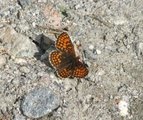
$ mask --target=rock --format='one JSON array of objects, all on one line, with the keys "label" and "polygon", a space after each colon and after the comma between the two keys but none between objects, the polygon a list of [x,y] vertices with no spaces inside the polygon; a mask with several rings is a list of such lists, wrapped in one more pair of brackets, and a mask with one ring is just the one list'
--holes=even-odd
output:
[{"label": "rock", "polygon": [[120,102],[119,100],[118,108],[120,112],[120,115],[123,116],[127,116],[128,114],[128,106],[129,106],[127,102],[123,100],[121,100]]},{"label": "rock", "polygon": [[89,47],[90,50],[93,50],[94,49],[94,45],[90,44]]},{"label": "rock", "polygon": [[49,88],[43,87],[41,88],[37,88],[33,90],[25,96],[21,104],[21,108],[23,112],[23,114],[29,117],[34,118],[38,118],[50,113],[59,106],[59,101],[60,101],[58,97],[58,96],[55,95]]},{"label": "rock", "polygon": [[34,43],[27,37],[21,34],[17,33],[14,29],[10,27],[6,27],[6,28],[0,30],[1,35],[0,38],[2,41],[4,45],[4,46],[11,55],[15,57],[33,57],[34,53],[37,52],[37,49]]},{"label": "rock", "polygon": [[102,52],[98,49],[96,49],[96,52],[99,56],[101,53]]}]

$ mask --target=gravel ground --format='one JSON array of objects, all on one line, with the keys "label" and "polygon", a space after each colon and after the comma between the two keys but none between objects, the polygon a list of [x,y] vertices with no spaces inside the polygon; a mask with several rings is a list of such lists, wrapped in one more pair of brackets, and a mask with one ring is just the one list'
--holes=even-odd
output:
[{"label": "gravel ground", "polygon": [[[74,0],[15,0],[0,0],[0,120],[143,120],[143,39],[143,0],[81,0],[80,1]],[[79,52],[84,53],[84,57],[89,69],[89,73],[87,77],[82,79],[61,79],[56,76],[54,71],[50,66],[48,62],[47,56],[52,48],[51,47],[56,39],[54,33],[59,33],[63,31],[67,31],[73,42],[80,43],[82,46]],[[38,48],[35,43],[39,44],[41,48]]]}]

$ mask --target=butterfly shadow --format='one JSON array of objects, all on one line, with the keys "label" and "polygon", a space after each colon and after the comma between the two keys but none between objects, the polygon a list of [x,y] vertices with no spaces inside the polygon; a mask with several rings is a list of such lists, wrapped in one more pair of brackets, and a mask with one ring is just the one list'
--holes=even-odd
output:
[{"label": "butterfly shadow", "polygon": [[45,64],[50,67],[52,67],[49,61],[49,57],[48,59],[49,54],[51,51],[56,49],[54,45],[54,41],[50,38],[42,34],[41,34],[37,36],[35,40],[33,40],[33,43],[35,43],[38,49],[38,52],[35,53],[34,56],[37,60],[39,60]]}]

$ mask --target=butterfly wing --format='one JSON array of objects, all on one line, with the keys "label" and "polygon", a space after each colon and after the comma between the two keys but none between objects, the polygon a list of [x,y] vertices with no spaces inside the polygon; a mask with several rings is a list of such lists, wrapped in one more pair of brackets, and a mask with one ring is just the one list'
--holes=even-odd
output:
[{"label": "butterfly wing", "polygon": [[62,52],[68,53],[72,55],[75,55],[75,52],[74,47],[70,39],[69,35],[65,32],[63,32],[63,33],[59,35],[57,40],[55,44],[56,48]]},{"label": "butterfly wing", "polygon": [[71,76],[72,71],[70,70],[66,67],[66,68],[61,69],[57,70],[57,75],[62,78],[66,78]]},{"label": "butterfly wing", "polygon": [[61,52],[57,50],[53,51],[52,51],[49,56],[49,60],[51,64],[55,69],[58,76],[63,78],[67,78],[67,77],[71,76],[72,71],[69,69],[68,68],[68,63],[67,65],[66,61],[64,61],[62,56],[63,56],[62,52]]},{"label": "butterfly wing", "polygon": [[83,78],[87,75],[89,71],[88,70],[85,64],[79,61],[78,62],[73,71],[72,76],[72,77]]},{"label": "butterfly wing", "polygon": [[57,69],[60,65],[62,62],[61,58],[62,60],[62,53],[60,51],[56,50],[54,51],[52,51],[49,55],[49,61],[54,68]]}]

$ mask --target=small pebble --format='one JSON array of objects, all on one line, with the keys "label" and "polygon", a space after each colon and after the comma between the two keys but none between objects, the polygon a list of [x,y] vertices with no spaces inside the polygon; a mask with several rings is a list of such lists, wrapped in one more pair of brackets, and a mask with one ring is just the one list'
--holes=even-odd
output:
[{"label": "small pebble", "polygon": [[46,0],[38,0],[38,2],[41,2],[46,3],[48,1]]},{"label": "small pebble", "polygon": [[15,58],[15,63],[22,65],[27,64],[27,61],[25,59],[19,58]]},{"label": "small pebble", "polygon": [[100,76],[104,75],[105,73],[105,71],[101,69],[100,69],[97,74]]},{"label": "small pebble", "polygon": [[138,56],[141,56],[143,53],[143,43],[139,43],[137,47]]},{"label": "small pebble", "polygon": [[139,49],[143,49],[143,43],[139,43]]},{"label": "small pebble", "polygon": [[20,71],[24,73],[29,73],[30,71],[27,67],[23,66],[21,68],[20,66]]},{"label": "small pebble", "polygon": [[55,75],[52,73],[50,73],[50,78],[53,79],[55,78]]},{"label": "small pebble", "polygon": [[118,106],[120,113],[120,115],[123,116],[127,116],[128,114],[128,103],[126,101],[122,100],[120,101],[119,102]]},{"label": "small pebble", "polygon": [[96,48],[96,52],[99,56],[101,53],[101,51],[97,49]]},{"label": "small pebble", "polygon": [[92,50],[94,49],[94,45],[90,44],[92,45],[89,45],[89,49]]},{"label": "small pebble", "polygon": [[34,22],[33,21],[32,25],[35,29],[36,26],[36,23]]},{"label": "small pebble", "polygon": [[78,4],[75,6],[75,9],[79,9],[81,6],[82,5]]}]

